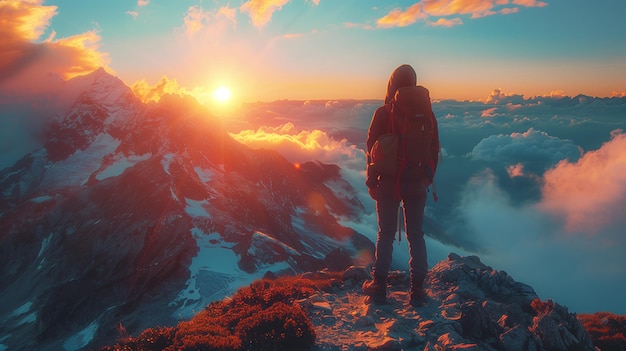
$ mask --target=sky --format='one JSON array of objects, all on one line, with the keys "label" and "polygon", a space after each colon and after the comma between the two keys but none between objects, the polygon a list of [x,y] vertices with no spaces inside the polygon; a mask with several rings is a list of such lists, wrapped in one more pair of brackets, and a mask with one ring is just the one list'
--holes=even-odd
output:
[{"label": "sky", "polygon": [[[362,233],[375,236],[375,212],[364,185],[365,137],[371,116],[383,98],[390,72],[401,63],[414,65],[420,82],[429,88],[439,124],[444,157],[436,178],[440,201],[429,201],[426,211],[433,224],[426,231],[446,234],[450,242],[428,241],[430,266],[450,252],[478,255],[483,261],[534,287],[542,299],[551,298],[577,312],[609,311],[626,315],[626,259],[623,254],[626,205],[626,134],[626,29],[624,1],[446,0],[420,1],[321,0],[211,1],[0,1],[0,9],[0,170],[11,165],[26,153],[41,146],[41,136],[54,113],[62,114],[69,106],[56,91],[60,81],[88,73],[101,66],[118,77],[146,102],[158,100],[164,93],[189,93],[215,111],[228,113],[226,126],[234,138],[251,147],[276,149],[293,163],[315,160],[342,165],[343,176],[355,186],[368,210],[361,223],[351,223]],[[213,100],[213,93],[220,85],[230,88],[232,98],[224,106]],[[406,250],[394,250],[395,263],[406,262]],[[617,99],[593,100],[579,94]]]},{"label": "sky", "polygon": [[223,85],[231,91],[231,104],[288,99],[379,99],[384,96],[386,80],[393,69],[403,63],[412,64],[418,73],[419,83],[428,87],[434,99],[481,100],[495,89],[528,97],[558,93],[573,96],[580,94],[603,97],[626,95],[626,26],[622,14],[626,12],[626,2],[619,0],[592,2],[581,0],[558,1],[524,0],[425,0],[421,1],[327,0],[299,0],[181,1],[149,0],[104,2],[61,0],[3,0],[0,5],[3,24],[0,66],[0,80],[10,78],[14,87],[48,71],[28,72],[28,66],[40,63],[64,78],[86,73],[101,66],[120,78],[146,100],[157,99],[161,91],[190,93],[216,109],[220,107],[212,98],[214,90]]}]

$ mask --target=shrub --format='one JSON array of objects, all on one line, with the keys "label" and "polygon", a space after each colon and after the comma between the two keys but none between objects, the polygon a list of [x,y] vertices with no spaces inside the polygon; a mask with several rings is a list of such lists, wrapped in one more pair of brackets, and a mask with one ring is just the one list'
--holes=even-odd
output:
[{"label": "shrub", "polygon": [[254,351],[255,350],[301,350],[306,349],[314,343],[315,337],[315,332],[313,326],[299,306],[289,305],[279,302],[259,313],[242,320],[237,326],[235,332],[242,341],[242,345],[248,350]]},{"label": "shrub", "polygon": [[313,345],[315,338],[315,332],[312,324],[299,306],[293,304],[295,300],[309,296],[323,287],[329,287],[328,279],[315,280],[296,278],[282,278],[274,280],[261,280],[238,290],[231,299],[211,303],[201,312],[188,321],[180,322],[176,327],[147,329],[136,337],[123,337],[113,346],[102,347],[101,351],[202,351],[206,350],[229,351],[254,350],[303,350]]}]

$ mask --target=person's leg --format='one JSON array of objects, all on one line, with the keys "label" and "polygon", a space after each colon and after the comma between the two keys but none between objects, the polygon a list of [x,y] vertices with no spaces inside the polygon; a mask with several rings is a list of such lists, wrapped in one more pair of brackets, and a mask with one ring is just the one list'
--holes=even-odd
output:
[{"label": "person's leg", "polygon": [[406,235],[409,247],[410,255],[409,263],[411,280],[411,304],[417,305],[421,304],[424,297],[423,286],[423,282],[428,271],[426,247],[422,227],[424,219],[424,210],[426,202],[427,192],[426,184],[422,181],[412,181],[403,184],[402,189]]},{"label": "person's leg", "polygon": [[372,269],[374,277],[373,281],[366,281],[362,287],[363,292],[367,294],[377,303],[384,303],[386,300],[386,287],[387,275],[391,265],[394,238],[397,230],[397,214],[399,203],[399,199],[395,199],[395,181],[389,180],[381,180],[377,193],[377,201],[376,205],[378,218],[378,231],[377,236],[375,258]]},{"label": "person's leg", "polygon": [[381,180],[378,191],[378,200],[376,204],[378,219],[378,229],[376,247],[376,254],[373,269],[374,275],[382,276],[386,277],[390,268],[392,260],[393,243],[397,229],[399,199],[395,199],[395,179]]}]

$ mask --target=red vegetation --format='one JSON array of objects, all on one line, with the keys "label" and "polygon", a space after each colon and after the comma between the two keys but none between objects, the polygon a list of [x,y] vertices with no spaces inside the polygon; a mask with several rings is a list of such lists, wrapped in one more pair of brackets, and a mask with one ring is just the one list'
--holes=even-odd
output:
[{"label": "red vegetation", "polygon": [[176,327],[160,327],[147,329],[136,337],[122,337],[115,345],[102,347],[101,351],[185,351],[214,350],[229,351],[252,350],[306,350],[315,342],[315,332],[313,326],[304,312],[295,301],[306,297],[329,285],[329,280],[314,280],[295,278],[283,278],[275,280],[261,280],[241,289],[230,299],[212,303],[189,321],[180,322]]},{"label": "red vegetation", "polygon": [[589,334],[594,344],[603,351],[626,351],[626,316],[621,316],[603,312],[593,314],[580,314],[577,316]]}]

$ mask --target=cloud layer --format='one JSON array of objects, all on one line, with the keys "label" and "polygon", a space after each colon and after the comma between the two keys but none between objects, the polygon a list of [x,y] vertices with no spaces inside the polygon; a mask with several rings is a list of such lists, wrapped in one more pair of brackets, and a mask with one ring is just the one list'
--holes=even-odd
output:
[{"label": "cloud layer", "polygon": [[414,3],[405,9],[398,8],[391,10],[387,15],[377,20],[377,26],[382,28],[397,27],[403,27],[411,25],[418,21],[424,20],[433,26],[444,26],[448,27],[463,24],[463,20],[460,16],[467,16],[472,19],[484,17],[499,14],[509,14],[518,12],[520,7],[540,7],[547,6],[547,2],[532,0],[499,0],[495,1],[491,0],[425,0]]},{"label": "cloud layer", "polygon": [[0,91],[13,95],[40,93],[46,93],[55,88],[46,85],[51,74],[65,79],[89,73],[100,67],[108,68],[109,59],[107,55],[99,51],[100,37],[96,31],[90,31],[65,38],[55,39],[55,32],[44,41],[36,43],[49,25],[51,18],[57,14],[57,8],[53,6],[43,6],[43,0],[22,1],[14,0],[0,1],[0,11],[3,17],[3,24],[0,28]]},{"label": "cloud layer", "polygon": [[558,163],[556,167],[546,172],[544,176],[545,183],[542,190],[544,198],[540,206],[542,210],[562,220],[567,233],[584,234],[594,237],[599,236],[602,241],[609,245],[622,245],[626,244],[623,231],[626,226],[626,220],[624,216],[626,207],[626,134],[620,130],[613,132],[612,139],[603,145],[600,149],[588,152],[575,163],[565,159]]}]

